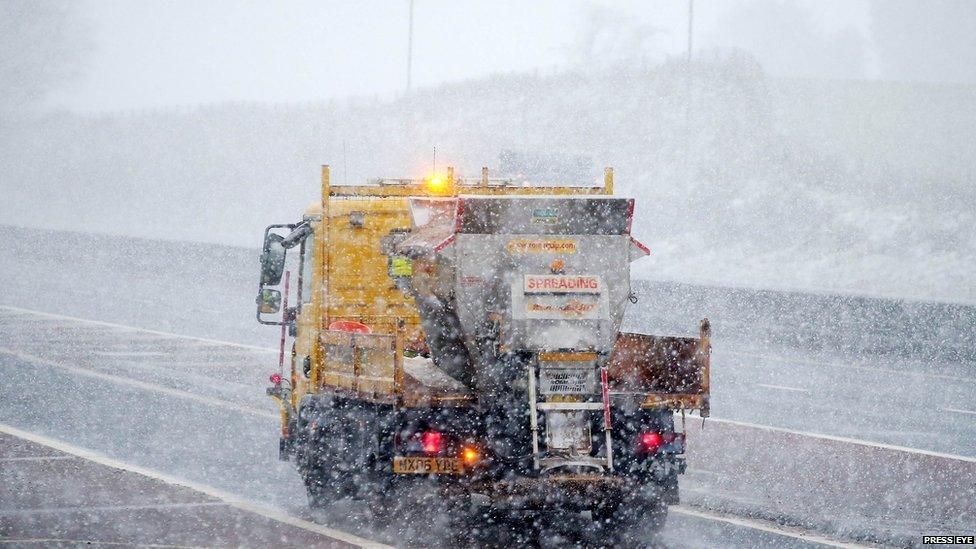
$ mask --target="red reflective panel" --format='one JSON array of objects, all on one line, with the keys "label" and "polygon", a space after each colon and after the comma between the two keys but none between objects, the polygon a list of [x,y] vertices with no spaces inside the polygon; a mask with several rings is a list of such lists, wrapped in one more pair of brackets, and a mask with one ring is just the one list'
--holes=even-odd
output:
[{"label": "red reflective panel", "polygon": [[341,331],[351,333],[371,334],[372,332],[371,328],[367,325],[357,321],[349,320],[339,320],[331,322],[328,326],[328,330],[333,331]]},{"label": "red reflective panel", "polygon": [[652,453],[657,452],[663,443],[663,438],[661,434],[656,432],[648,432],[643,434],[640,436],[639,443],[640,449],[646,452]]},{"label": "red reflective panel", "polygon": [[422,434],[422,444],[424,452],[431,454],[439,453],[441,449],[441,433],[434,431],[427,431]]}]

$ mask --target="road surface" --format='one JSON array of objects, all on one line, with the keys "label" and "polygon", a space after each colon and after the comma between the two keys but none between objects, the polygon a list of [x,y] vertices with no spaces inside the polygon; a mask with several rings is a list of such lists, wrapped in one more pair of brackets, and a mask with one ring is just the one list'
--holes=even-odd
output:
[{"label": "road surface", "polygon": [[154,545],[169,546],[260,545],[311,546],[337,548],[364,546],[368,540],[343,534],[309,521],[284,517],[272,510],[249,504],[221,494],[197,490],[155,473],[135,468],[62,443],[0,426],[0,518],[0,542],[25,546],[134,545]]},{"label": "road surface", "polygon": [[[627,321],[635,329],[691,334],[699,316],[709,315],[714,325],[713,415],[703,430],[689,426],[690,473],[681,481],[685,505],[674,508],[659,544],[666,546],[800,546],[845,540],[906,544],[924,533],[974,531],[976,415],[968,414],[976,401],[971,307],[888,302],[872,300],[646,284],[637,287],[641,299]],[[297,517],[378,542],[423,546],[447,543],[427,527],[391,529],[389,517],[373,518],[363,504],[346,501],[327,515],[307,512],[302,487],[292,465],[277,460],[275,407],[263,395],[264,381],[275,365],[274,331],[252,322],[256,252],[234,248],[1,228],[0,273],[5,282],[0,311],[0,368],[6,374],[0,397],[0,423],[241,498]],[[566,542],[557,529],[543,529],[541,544]],[[124,327],[74,320],[66,316],[110,322]]]}]

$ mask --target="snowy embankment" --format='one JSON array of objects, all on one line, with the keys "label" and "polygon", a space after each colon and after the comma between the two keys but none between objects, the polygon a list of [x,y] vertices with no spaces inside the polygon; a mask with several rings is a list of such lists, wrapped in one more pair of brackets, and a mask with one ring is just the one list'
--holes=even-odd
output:
[{"label": "snowy embankment", "polygon": [[293,221],[317,192],[319,164],[332,163],[334,180],[360,181],[378,175],[419,174],[430,168],[432,147],[437,146],[438,166],[455,165],[461,175],[479,175],[481,165],[495,166],[500,150],[567,151],[588,155],[596,166],[615,166],[618,192],[639,198],[633,232],[655,252],[635,267],[637,277],[718,285],[909,297],[913,299],[976,303],[976,230],[976,131],[968,121],[976,117],[976,88],[865,82],[767,80],[758,66],[746,58],[716,58],[697,63],[690,76],[679,63],[653,67],[622,66],[603,72],[568,72],[549,75],[508,75],[421,90],[391,102],[364,99],[307,105],[220,105],[139,113],[80,115],[61,113],[40,119],[6,120],[0,135],[0,220],[8,224],[254,246],[266,223]]},{"label": "snowy embankment", "polygon": [[[0,225],[0,277],[7,281],[0,304],[261,346],[276,342],[274,333],[255,322],[253,296],[257,286],[258,247],[243,247],[28,229]],[[952,376],[970,376],[976,360],[976,307],[971,306],[795,292],[761,291],[679,283],[636,280],[632,289],[639,299],[628,311],[623,329],[643,333],[695,336],[700,318],[709,317],[717,340],[723,344],[736,343],[814,360],[824,359],[823,354],[849,357],[882,356],[885,366]]]}]

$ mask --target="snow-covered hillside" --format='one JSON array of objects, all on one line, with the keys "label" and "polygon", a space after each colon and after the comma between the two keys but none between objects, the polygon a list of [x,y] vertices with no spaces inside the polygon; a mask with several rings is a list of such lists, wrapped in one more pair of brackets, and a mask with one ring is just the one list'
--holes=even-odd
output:
[{"label": "snow-covered hillside", "polygon": [[360,98],[343,102],[296,105],[225,104],[155,112],[88,115],[61,113],[40,119],[6,120],[0,134],[0,223],[256,246],[265,223],[291,221],[316,194],[319,164],[331,163],[335,179],[357,181],[380,175],[418,175],[429,169],[435,145],[439,166],[454,164],[462,174],[477,175],[482,165],[495,166],[500,150],[580,153],[594,159],[594,175],[604,164],[616,167],[618,192],[640,198],[634,231],[655,253],[635,266],[637,276],[705,283],[894,295],[976,303],[976,128],[976,88],[870,82],[768,80],[750,57],[717,55],[695,63],[690,74],[682,63],[620,65],[603,71],[505,75],[422,90],[393,101]]}]

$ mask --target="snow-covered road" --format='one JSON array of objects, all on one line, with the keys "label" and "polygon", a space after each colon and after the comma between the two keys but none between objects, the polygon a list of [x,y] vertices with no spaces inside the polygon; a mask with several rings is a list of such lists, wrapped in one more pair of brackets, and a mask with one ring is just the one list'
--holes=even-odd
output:
[{"label": "snow-covered road", "polygon": [[[924,323],[897,309],[902,319],[870,314],[871,324],[850,313],[836,322],[848,335],[833,335],[811,306],[830,311],[830,298],[793,300],[805,320],[790,327],[788,310],[762,293],[743,314],[734,299],[702,298],[717,290],[638,285],[640,300],[627,324],[636,329],[692,332],[697,316],[711,316],[715,330],[712,392],[714,421],[689,424],[690,472],[682,481],[686,503],[709,507],[675,508],[662,539],[667,546],[735,545],[748,546],[802,544],[811,529],[842,536],[868,535],[880,541],[906,541],[919,532],[973,530],[976,477],[976,415],[969,414],[976,399],[976,376],[967,326],[971,308],[926,306]],[[0,318],[0,367],[5,373],[0,406],[0,422],[234,494],[373,539],[425,545],[440,543],[429,531],[390,532],[354,503],[328,516],[308,515],[300,480],[290,464],[276,461],[276,409],[262,393],[267,375],[275,367],[274,332],[252,322],[256,254],[250,250],[2,228],[6,245],[0,249],[0,274],[5,281]],[[742,320],[761,315],[763,307],[779,316],[763,327]],[[921,347],[923,341],[942,342],[936,353]],[[866,307],[891,312],[891,304],[870,302]],[[801,528],[797,531],[774,524],[783,519]],[[822,469],[815,472],[796,468],[819,463]],[[64,315],[104,322],[79,322]],[[170,337],[168,332],[205,339]]]},{"label": "snow-covered road", "polygon": [[[277,413],[273,405],[261,395],[263,372],[274,358],[274,352],[211,341],[174,336],[10,308],[0,307],[0,333],[5,334],[0,349],[0,367],[6,374],[0,393],[0,424],[63,444],[92,451],[130,469],[144,470],[186,485],[202,487],[202,494],[223,493],[291,516],[382,542],[427,547],[447,544],[440,531],[421,524],[400,524],[388,517],[374,517],[362,503],[345,501],[326,515],[307,510],[303,488],[292,464],[277,461],[276,432]],[[815,544],[828,539],[808,531],[783,528],[770,521],[751,520],[700,509],[677,507],[661,540],[671,547],[729,544],[745,546]],[[11,497],[0,503],[0,517],[6,513],[13,522],[51,508],[49,502],[37,509]],[[112,531],[123,541],[135,540],[160,524],[132,523]],[[35,481],[56,492],[49,484],[64,476],[57,473]],[[552,532],[550,542],[558,545],[566,541],[562,532]],[[216,538],[221,545],[234,540]]]}]

